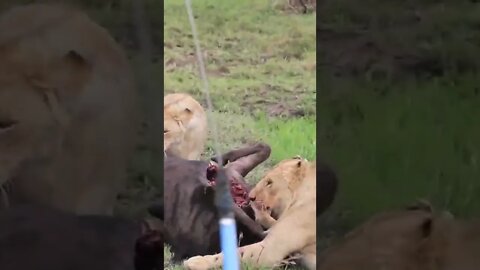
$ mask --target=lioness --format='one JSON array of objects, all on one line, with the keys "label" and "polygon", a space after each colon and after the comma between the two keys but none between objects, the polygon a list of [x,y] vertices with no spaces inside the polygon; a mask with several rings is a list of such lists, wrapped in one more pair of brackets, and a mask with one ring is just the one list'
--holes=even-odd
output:
[{"label": "lioness", "polygon": [[480,264],[480,219],[472,222],[456,220],[449,214],[433,212],[430,206],[418,205],[410,208],[377,214],[347,235],[343,240],[326,250],[320,257],[318,269],[327,270],[349,269],[364,270],[379,270],[383,269],[396,270],[477,270]]},{"label": "lioness", "polygon": [[187,94],[182,93],[168,94],[164,98],[164,150],[176,155],[176,156],[190,160],[198,160],[201,154],[204,150],[205,144],[207,137],[207,119],[206,114],[203,108],[194,98]]},{"label": "lioness", "polygon": [[3,191],[3,199],[11,204],[22,202],[41,204],[80,214],[112,214],[117,195],[124,187],[127,162],[135,145],[137,95],[128,61],[123,52],[107,32],[82,13],[70,8],[56,5],[32,4],[11,9],[0,16],[0,182],[8,196]]},{"label": "lioness", "polygon": [[[252,205],[256,210],[257,219],[270,228],[266,237],[260,242],[239,248],[241,260],[252,263],[257,266],[272,267],[277,265],[289,255],[295,253],[300,254],[303,264],[310,269],[316,269],[316,163],[297,157],[281,162],[262,178],[250,193],[250,199],[256,201]],[[222,254],[205,256],[196,256],[185,261],[184,266],[188,269],[209,269],[221,266],[222,260]],[[278,220],[273,219],[278,215]],[[268,217],[267,221],[262,219]],[[272,213],[273,217],[268,214]]]}]

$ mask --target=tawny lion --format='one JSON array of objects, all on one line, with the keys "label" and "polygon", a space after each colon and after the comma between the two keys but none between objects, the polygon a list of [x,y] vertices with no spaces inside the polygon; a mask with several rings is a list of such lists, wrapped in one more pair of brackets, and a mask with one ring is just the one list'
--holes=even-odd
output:
[{"label": "tawny lion", "polygon": [[198,160],[204,149],[208,133],[207,124],[207,119],[206,114],[203,108],[194,98],[187,94],[182,93],[168,94],[164,98],[164,150],[179,157],[191,160]]},{"label": "tawny lion", "polygon": [[[250,193],[250,198],[255,201],[257,219],[270,228],[268,234],[263,241],[239,248],[241,260],[257,266],[273,267],[279,264],[288,256],[292,254],[299,254],[304,265],[310,269],[316,269],[316,163],[296,157],[281,162],[263,177]],[[211,269],[222,265],[222,254],[192,257],[184,262],[185,267],[192,270]]]},{"label": "tawny lion", "polygon": [[477,270],[480,264],[480,220],[457,220],[447,212],[440,213],[433,211],[429,203],[424,201],[407,208],[394,211],[389,211],[377,214],[349,233],[345,237],[323,252],[319,259],[319,269],[326,270],[352,269],[359,270],[446,270]]},{"label": "tawny lion", "polygon": [[27,203],[41,204],[80,214],[112,214],[117,195],[125,188],[127,164],[136,144],[137,120],[137,94],[132,72],[125,54],[108,32],[78,10],[58,5],[33,4],[16,7],[0,15],[0,185],[6,189],[2,196],[6,204]]}]

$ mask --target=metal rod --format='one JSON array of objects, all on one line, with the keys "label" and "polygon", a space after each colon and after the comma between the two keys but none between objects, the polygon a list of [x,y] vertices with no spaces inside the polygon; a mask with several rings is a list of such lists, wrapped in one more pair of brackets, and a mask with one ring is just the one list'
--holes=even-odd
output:
[{"label": "metal rod", "polygon": [[[236,226],[233,211],[233,200],[230,193],[229,184],[230,184],[225,173],[221,169],[217,176],[217,180],[215,198],[215,202],[220,218],[219,222],[220,228],[221,249],[223,254],[223,269],[228,270],[240,270],[240,265],[237,250],[237,239]],[[201,79],[203,82],[203,88],[208,108],[207,112],[213,136],[215,153],[218,158],[219,169],[221,168],[223,163],[222,157],[220,153],[220,149],[219,140],[216,123],[213,112],[213,107],[210,96],[208,79],[206,74],[205,65],[202,57],[201,50],[192,9],[192,5],[190,0],[185,0],[185,5],[187,10],[188,16],[192,30],[192,35],[194,40],[196,53]]]}]

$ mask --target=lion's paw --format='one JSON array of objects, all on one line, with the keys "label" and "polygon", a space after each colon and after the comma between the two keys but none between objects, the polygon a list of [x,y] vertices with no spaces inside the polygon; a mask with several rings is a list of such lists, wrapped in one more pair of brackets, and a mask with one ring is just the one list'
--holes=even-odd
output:
[{"label": "lion's paw", "polygon": [[212,256],[194,256],[184,261],[183,265],[185,269],[192,270],[206,270],[211,269],[215,266],[212,264],[213,260]]}]

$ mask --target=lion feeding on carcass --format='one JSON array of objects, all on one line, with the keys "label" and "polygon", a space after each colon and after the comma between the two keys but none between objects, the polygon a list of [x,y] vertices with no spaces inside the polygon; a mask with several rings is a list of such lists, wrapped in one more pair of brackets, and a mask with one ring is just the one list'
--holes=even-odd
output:
[{"label": "lion feeding on carcass", "polygon": [[136,122],[136,92],[129,64],[124,53],[106,31],[82,13],[66,7],[54,5],[33,4],[14,8],[1,15],[0,20],[0,184],[3,188],[2,196],[5,203],[13,204],[23,202],[42,204],[80,214],[111,214],[117,195],[125,185],[125,173],[127,162],[135,144]]},{"label": "lion feeding on carcass", "polygon": [[[241,260],[262,267],[272,267],[280,265],[287,257],[294,254],[299,256],[301,263],[309,269],[316,269],[316,217],[328,207],[333,202],[337,189],[337,179],[332,169],[320,161],[318,168],[315,161],[309,161],[299,157],[295,157],[280,162],[261,179],[249,193],[249,198],[254,211],[256,221],[266,228],[269,228],[268,233],[263,240],[239,248]],[[221,266],[222,260],[222,254],[198,256],[190,258],[183,263],[186,268],[192,270],[214,269]],[[316,187],[319,182],[319,195],[325,197],[320,202],[318,210],[316,202],[317,193]],[[317,182],[317,170],[320,177]]]}]

